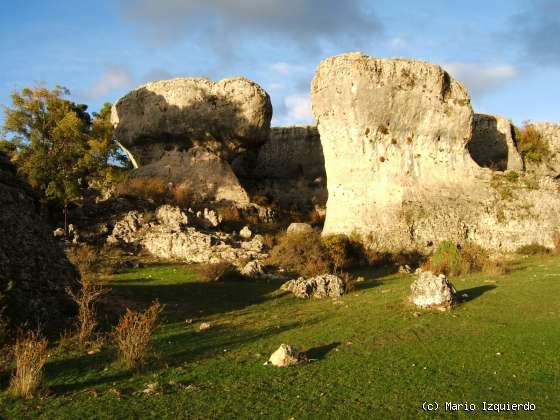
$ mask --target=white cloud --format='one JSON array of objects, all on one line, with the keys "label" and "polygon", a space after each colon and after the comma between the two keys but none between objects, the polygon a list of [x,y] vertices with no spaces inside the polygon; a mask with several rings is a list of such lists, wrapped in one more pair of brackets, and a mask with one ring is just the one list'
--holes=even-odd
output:
[{"label": "white cloud", "polygon": [[407,42],[405,38],[401,36],[397,36],[389,39],[388,42],[389,45],[394,48],[401,48],[406,47],[408,43]]},{"label": "white cloud", "polygon": [[288,95],[284,97],[285,115],[283,119],[291,124],[314,124],[314,118],[311,109],[311,102],[309,94],[295,94],[293,95]]},{"label": "white cloud", "polygon": [[269,67],[275,71],[283,75],[289,75],[291,74],[301,72],[306,70],[305,66],[292,64],[285,62],[276,62],[278,63],[274,63]]},{"label": "white cloud", "polygon": [[91,88],[81,95],[89,99],[98,99],[104,96],[113,90],[128,86],[133,82],[133,78],[129,70],[120,66],[112,66],[103,74],[101,78],[96,81]]},{"label": "white cloud", "polygon": [[482,96],[493,91],[498,90],[506,85],[518,77],[519,73],[518,69],[511,65],[497,65],[499,66],[486,65],[478,63],[454,62],[442,65],[455,79],[464,83],[473,97]]}]

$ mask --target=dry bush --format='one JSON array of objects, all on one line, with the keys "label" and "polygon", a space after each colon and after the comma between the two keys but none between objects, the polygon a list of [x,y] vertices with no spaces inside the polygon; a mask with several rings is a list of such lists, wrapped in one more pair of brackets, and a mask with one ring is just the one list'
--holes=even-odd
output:
[{"label": "dry bush", "polygon": [[300,274],[304,276],[313,276],[331,272],[332,265],[326,252],[322,245],[320,235],[317,231],[311,234],[281,234],[277,239],[277,245],[270,251],[269,263]]},{"label": "dry bush", "polygon": [[76,266],[83,275],[88,275],[97,271],[99,267],[101,258],[98,251],[93,247],[89,245],[82,245],[78,246],[72,247],[67,250],[67,256],[71,263]]},{"label": "dry bush", "polygon": [[555,231],[552,237],[555,248],[556,253],[560,255],[560,231]]},{"label": "dry bush", "polygon": [[348,269],[357,263],[358,255],[356,255],[356,251],[348,236],[341,234],[334,235],[329,235],[321,238],[321,244],[325,251],[329,260],[332,263],[334,272],[341,269]]},{"label": "dry bush", "polygon": [[234,265],[228,262],[221,262],[215,263],[203,264],[197,267],[196,270],[197,276],[200,281],[208,282],[227,281],[234,281],[241,280],[242,276]]},{"label": "dry bush", "polygon": [[171,193],[175,204],[179,206],[184,208],[189,207],[195,202],[195,198],[192,190],[187,186],[183,184],[178,184],[173,187]]},{"label": "dry bush", "polygon": [[544,246],[537,243],[531,243],[533,244],[526,245],[519,247],[516,251],[517,254],[524,255],[546,255],[550,253],[551,251],[550,249]]},{"label": "dry bush", "polygon": [[121,362],[129,369],[139,367],[143,365],[147,359],[152,341],[152,336],[158,325],[159,316],[163,309],[162,305],[158,301],[154,301],[150,307],[144,312],[137,312],[127,308],[126,312],[120,319],[118,324],[113,332],[113,336],[117,346]]},{"label": "dry bush", "polygon": [[344,284],[344,290],[346,294],[347,294],[355,290],[355,286],[356,282],[355,278],[347,272],[345,272],[340,275],[340,277]]},{"label": "dry bush", "polygon": [[109,289],[104,288],[94,282],[86,275],[82,275],[80,282],[81,288],[76,292],[70,288],[66,288],[66,292],[74,301],[78,307],[78,317],[77,321],[78,327],[76,334],[80,347],[84,348],[88,341],[92,336],[94,331],[98,324],[97,319],[97,315],[95,306],[100,299],[109,292]]},{"label": "dry bush", "polygon": [[117,193],[120,195],[129,195],[142,198],[148,200],[152,200],[157,203],[165,201],[169,193],[168,183],[164,179],[156,177],[137,177],[128,180],[117,187]]},{"label": "dry bush", "polygon": [[503,257],[494,257],[488,259],[488,260],[482,269],[484,273],[492,275],[503,275],[508,273],[512,271],[512,266],[511,261]]},{"label": "dry bush", "polygon": [[18,338],[14,347],[14,354],[16,366],[15,372],[11,379],[10,386],[10,393],[15,396],[19,397],[30,398],[37,392],[41,385],[43,380],[43,369],[48,357],[47,349],[48,345],[48,340],[44,338],[37,332],[28,332],[23,334]]},{"label": "dry bush", "polygon": [[516,138],[519,151],[526,161],[540,162],[550,154],[550,151],[546,142],[543,138],[541,133],[531,124],[529,122],[525,122],[523,127],[516,130]]}]

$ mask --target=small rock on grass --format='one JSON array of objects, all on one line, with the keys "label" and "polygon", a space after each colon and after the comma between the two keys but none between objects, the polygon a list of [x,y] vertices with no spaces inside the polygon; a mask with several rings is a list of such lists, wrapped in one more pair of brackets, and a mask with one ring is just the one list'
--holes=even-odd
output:
[{"label": "small rock on grass", "polygon": [[207,322],[202,322],[199,327],[199,331],[206,331],[211,329],[211,324]]}]

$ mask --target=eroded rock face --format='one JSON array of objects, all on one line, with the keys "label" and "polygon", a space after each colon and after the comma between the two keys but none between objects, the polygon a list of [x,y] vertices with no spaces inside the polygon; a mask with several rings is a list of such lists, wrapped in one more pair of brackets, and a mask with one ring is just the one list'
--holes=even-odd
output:
[{"label": "eroded rock face", "polygon": [[75,309],[65,291],[66,287],[77,287],[77,272],[67,259],[63,251],[55,241],[52,232],[38,215],[37,208],[38,203],[29,185],[16,175],[15,169],[6,156],[0,153],[0,290],[5,290],[8,282],[12,281],[13,287],[11,291],[7,315],[17,323],[29,322],[29,327],[36,327],[38,321],[44,329],[64,320],[64,316]]},{"label": "eroded rock face", "polygon": [[472,241],[486,248],[509,251],[533,242],[552,247],[552,233],[560,223],[560,214],[553,208],[560,206],[559,184],[526,179],[510,182],[501,175],[479,167],[468,153],[467,146],[472,136],[473,115],[467,90],[439,66],[419,61],[379,59],[356,52],[332,57],[323,61],[317,70],[311,90],[313,112],[317,121],[324,152],[328,192],[327,211],[323,234],[360,234],[364,241],[377,249],[390,251],[411,250],[427,251],[443,239],[460,243]]},{"label": "eroded rock face", "polygon": [[239,76],[215,82],[202,78],[178,78],[147,83],[132,91],[117,101],[113,106],[111,119],[115,127],[115,137],[132,156],[138,167],[160,160],[167,150],[187,150],[195,146],[203,146],[219,156],[228,160],[240,150],[258,146],[268,139],[272,109],[269,95],[255,83]]},{"label": "eroded rock face", "polygon": [[426,309],[431,309],[446,310],[452,307],[456,300],[456,291],[454,287],[443,274],[437,276],[429,271],[420,272],[418,279],[411,285],[411,302],[418,307]]},{"label": "eroded rock face", "polygon": [[491,167],[499,171],[512,170],[519,172],[524,169],[523,161],[518,151],[514,137],[514,128],[511,121],[499,116],[482,114],[474,114],[474,126],[472,138],[468,146],[469,152],[477,164],[483,167]]},{"label": "eroded rock face", "polygon": [[298,298],[304,299],[315,298],[320,299],[329,297],[334,298],[340,297],[344,294],[345,290],[344,282],[338,276],[330,274],[326,274],[306,279],[302,277],[295,280],[290,280],[282,285],[280,289],[293,293]]},{"label": "eroded rock face", "polygon": [[539,176],[545,176],[560,179],[560,124],[556,124],[548,122],[539,122],[537,123],[531,123],[537,132],[541,134],[543,141],[546,143],[549,153],[543,157],[541,162],[535,162],[527,161],[527,170]]}]

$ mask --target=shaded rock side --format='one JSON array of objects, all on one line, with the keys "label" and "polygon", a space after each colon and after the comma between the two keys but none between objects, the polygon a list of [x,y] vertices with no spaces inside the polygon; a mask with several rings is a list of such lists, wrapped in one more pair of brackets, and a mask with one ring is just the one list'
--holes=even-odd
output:
[{"label": "shaded rock side", "polygon": [[160,178],[182,192],[180,193],[194,202],[217,201],[227,201],[241,205],[249,204],[249,196],[227,162],[204,147],[193,147],[187,151],[181,152],[176,150],[165,152],[159,160],[137,168],[131,174],[131,178]]},{"label": "shaded rock side", "polygon": [[255,83],[241,77],[225,79],[217,82],[202,78],[183,78],[151,82],[139,87],[121,98],[113,105],[111,119],[115,127],[115,137],[131,157],[136,167],[145,165],[160,160],[166,152],[173,150],[187,150],[195,146],[203,146],[228,161],[240,151],[257,147],[265,142],[269,135],[272,107],[268,94]]},{"label": "shaded rock side", "polygon": [[472,157],[477,164],[483,167],[488,167],[502,171],[509,170],[513,170],[517,172],[523,171],[524,167],[522,158],[518,150],[514,137],[514,127],[510,120],[504,118],[499,116],[482,114],[474,114],[474,125],[472,139],[468,145],[468,149]]},{"label": "shaded rock side", "polygon": [[377,250],[389,251],[412,250],[429,251],[430,247],[443,240],[458,242],[472,241],[486,248],[509,251],[533,242],[552,247],[552,233],[560,224],[560,215],[554,209],[560,205],[557,183],[534,182],[523,179],[510,183],[499,174],[478,166],[470,156],[467,146],[472,136],[473,114],[468,93],[461,83],[454,80],[439,66],[419,61],[379,59],[358,53],[351,53],[328,58],[319,65],[311,89],[313,112],[317,121],[324,152],[328,192],[327,211],[323,234],[357,234]]},{"label": "shaded rock side", "polygon": [[7,315],[14,321],[20,323],[26,322],[35,327],[39,323],[44,328],[48,328],[64,321],[64,316],[74,311],[74,307],[65,291],[65,287],[77,287],[77,272],[67,259],[63,251],[54,238],[51,230],[40,217],[37,211],[38,202],[29,185],[17,175],[15,169],[5,155],[0,154],[0,289],[4,290],[7,282],[13,282],[13,287],[9,294]]}]

